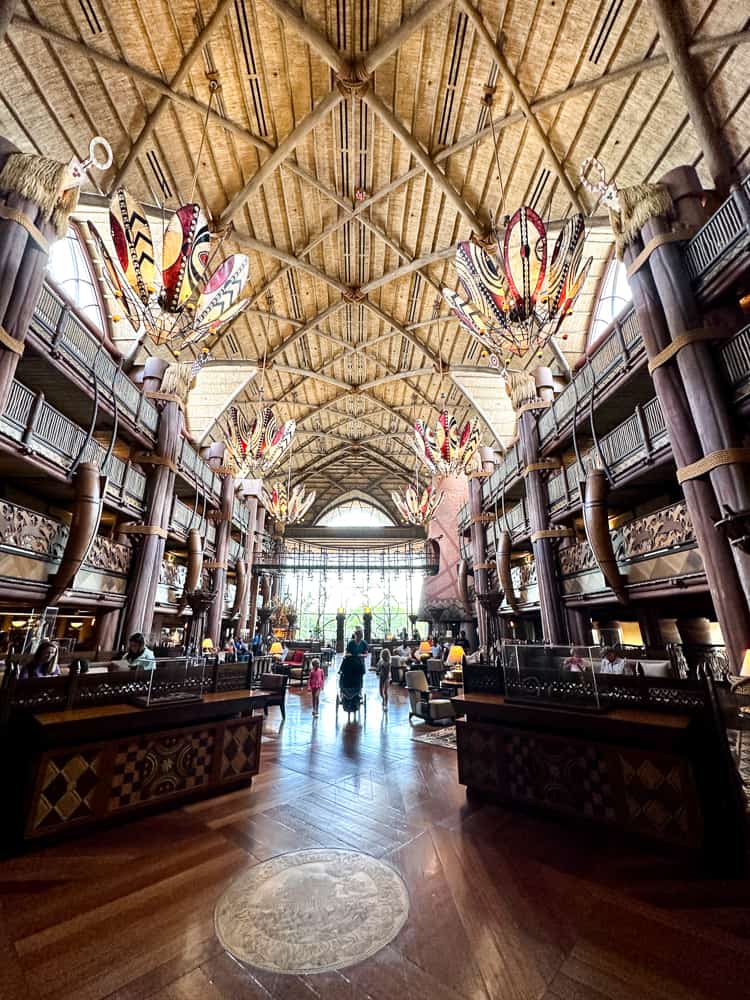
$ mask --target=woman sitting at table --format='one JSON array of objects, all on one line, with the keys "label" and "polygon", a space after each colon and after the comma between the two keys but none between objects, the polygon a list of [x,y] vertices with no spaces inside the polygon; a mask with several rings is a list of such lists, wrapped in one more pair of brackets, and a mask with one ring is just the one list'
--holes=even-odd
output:
[{"label": "woman sitting at table", "polygon": [[58,647],[49,640],[42,640],[33,655],[22,667],[19,675],[21,679],[35,678],[60,675],[60,668],[58,662]]}]

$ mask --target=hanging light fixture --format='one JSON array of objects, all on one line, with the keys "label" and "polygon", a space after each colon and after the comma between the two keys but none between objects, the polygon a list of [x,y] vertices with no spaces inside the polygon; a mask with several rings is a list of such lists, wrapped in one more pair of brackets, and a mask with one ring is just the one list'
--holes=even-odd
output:
[{"label": "hanging light fixture", "polygon": [[431,473],[447,476],[465,474],[469,471],[480,444],[479,417],[467,420],[460,432],[455,417],[446,408],[440,412],[434,433],[422,420],[415,421],[415,439],[414,446],[417,456]]},{"label": "hanging light fixture", "polygon": [[408,485],[403,495],[395,491],[391,493],[392,500],[404,522],[417,525],[424,525],[431,520],[444,498],[444,493],[436,491],[433,486],[429,485],[425,488],[420,497],[418,491],[413,485]]},{"label": "hanging light fixture", "polygon": [[302,520],[314,502],[316,497],[315,490],[307,495],[304,486],[298,484],[289,491],[283,482],[274,482],[269,490],[263,489],[263,501],[266,508],[276,521],[283,525],[298,523]]},{"label": "hanging light fixture", "polygon": [[163,233],[161,272],[157,273],[154,244],[146,212],[139,203],[123,189],[117,190],[111,200],[109,214],[110,232],[115,251],[112,258],[96,226],[87,223],[102,262],[104,279],[134,329],[144,331],[156,345],[166,345],[175,355],[225,326],[247,308],[250,299],[240,297],[249,273],[249,258],[243,254],[231,254],[212,267],[222,247],[226,232],[212,253],[208,222],[200,206],[193,202],[200,156],[206,136],[212,99],[219,90],[218,80],[210,78],[210,96],[189,201],[174,212]]},{"label": "hanging light fixture", "polygon": [[[501,238],[494,245],[474,238],[458,243],[455,262],[460,284],[467,298],[463,298],[451,289],[443,288],[442,293],[461,325],[491,353],[490,365],[506,368],[514,357],[521,358],[531,351],[540,354],[551,338],[559,332],[564,319],[570,313],[587,277],[592,261],[591,256],[583,263],[585,223],[582,213],[575,214],[565,222],[549,255],[547,229],[541,216],[530,206],[520,206],[507,221]],[[500,188],[500,204],[495,217],[502,217],[504,197],[492,108],[492,87],[485,93],[484,102],[488,107],[495,145],[495,156]]]},{"label": "hanging light fixture", "polygon": [[296,430],[296,422],[291,420],[279,425],[272,407],[264,404],[266,357],[264,353],[260,394],[254,419],[251,424],[236,406],[229,407],[228,416],[228,425],[226,429],[226,438],[230,456],[229,464],[234,468],[235,478],[262,478],[268,475],[291,446]]}]

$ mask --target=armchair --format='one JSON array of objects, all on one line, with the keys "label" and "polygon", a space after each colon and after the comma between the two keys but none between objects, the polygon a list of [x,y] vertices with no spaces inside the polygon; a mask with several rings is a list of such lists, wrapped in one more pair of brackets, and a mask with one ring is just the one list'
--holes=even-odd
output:
[{"label": "armchair", "polygon": [[448,698],[433,697],[424,670],[411,670],[406,672],[406,684],[409,695],[410,703],[409,719],[416,717],[432,724],[442,721],[455,719],[455,713],[452,702]]},{"label": "armchair", "polygon": [[262,680],[262,691],[267,692],[269,696],[264,707],[264,715],[268,716],[268,707],[274,705],[280,707],[282,719],[285,719],[285,707],[288,678],[286,674],[264,673]]}]

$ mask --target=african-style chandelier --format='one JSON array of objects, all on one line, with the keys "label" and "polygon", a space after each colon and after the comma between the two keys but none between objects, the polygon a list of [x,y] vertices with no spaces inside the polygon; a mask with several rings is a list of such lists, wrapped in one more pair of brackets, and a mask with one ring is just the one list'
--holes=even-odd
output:
[{"label": "african-style chandelier", "polygon": [[235,467],[235,475],[239,478],[261,478],[268,475],[289,448],[295,435],[296,425],[295,421],[291,420],[279,426],[272,408],[261,404],[251,425],[238,408],[233,406],[229,409],[229,417],[227,433],[231,464]]},{"label": "african-style chandelier", "polygon": [[403,495],[395,491],[391,493],[392,500],[404,522],[417,525],[423,525],[431,520],[444,498],[444,492],[437,492],[433,486],[427,486],[419,497],[418,490],[412,485],[408,485]]},{"label": "african-style chandelier", "polygon": [[298,484],[289,491],[283,482],[274,482],[270,490],[263,489],[263,503],[267,510],[280,525],[294,524],[300,522],[313,504],[316,497],[315,491],[306,495],[304,486]]},{"label": "african-style chandelier", "polygon": [[550,339],[559,332],[563,320],[570,312],[588,274],[592,257],[582,264],[585,232],[584,217],[579,213],[566,221],[557,238],[548,262],[548,237],[543,219],[530,207],[524,206],[516,210],[505,229],[502,246],[494,260],[475,240],[459,242],[454,263],[467,301],[448,288],[443,288],[443,295],[462,325],[492,353],[492,365],[506,367],[513,357],[523,357],[530,351],[540,352]]},{"label": "african-style chandelier", "polygon": [[219,250],[211,253],[208,221],[198,204],[184,204],[174,212],[163,234],[161,273],[157,274],[153,241],[145,210],[126,191],[119,189],[110,203],[110,232],[116,253],[113,259],[93,223],[88,225],[103,264],[104,277],[113,295],[118,299],[129,322],[137,331],[142,327],[155,344],[168,346],[175,355],[234,320],[249,305],[249,299],[240,297],[248,277],[249,261],[245,254],[233,254],[225,258],[211,271],[211,265]]},{"label": "african-style chandelier", "polygon": [[421,419],[415,422],[415,438],[414,446],[417,456],[432,473],[449,476],[467,473],[480,444],[479,421],[477,417],[467,421],[460,433],[454,416],[444,408],[439,415],[434,434]]}]

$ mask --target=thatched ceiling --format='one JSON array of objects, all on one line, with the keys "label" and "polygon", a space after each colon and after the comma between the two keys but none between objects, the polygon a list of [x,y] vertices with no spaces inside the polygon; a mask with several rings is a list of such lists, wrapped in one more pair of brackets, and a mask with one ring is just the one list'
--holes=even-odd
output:
[{"label": "thatched ceiling", "polygon": [[[480,20],[463,0],[303,0],[117,0],[38,0],[20,5],[1,52],[0,130],[24,149],[65,159],[85,152],[92,134],[105,134],[115,150],[115,167],[97,181],[103,194],[122,181],[142,201],[174,208],[190,193],[209,92],[207,71],[217,71],[220,84],[198,170],[197,195],[218,226],[234,223],[227,246],[249,253],[254,307],[213,347],[216,358],[268,360],[265,395],[278,401],[279,416],[300,423],[293,464],[319,492],[318,509],[352,486],[365,486],[390,508],[389,494],[415,467],[408,440],[415,417],[433,420],[444,396],[462,417],[473,408],[449,370],[460,365],[463,387],[470,386],[470,367],[484,367],[479,350],[448,315],[437,294],[441,283],[456,284],[451,247],[497,212],[499,191],[483,90],[497,82],[494,107],[507,208],[530,202],[554,219],[563,219],[576,203],[599,219],[598,207],[577,181],[580,161],[596,153],[621,185],[655,178],[673,166],[694,162],[702,173],[701,151],[645,2],[626,0],[482,0]],[[746,13],[736,0],[683,0],[697,69],[741,171],[748,149]],[[583,349],[596,289],[610,253],[609,233],[594,222],[591,252],[596,260],[584,297],[561,348],[571,363]],[[239,397],[248,407],[257,395],[257,377]],[[370,83],[362,92],[346,83],[356,77]]]}]

